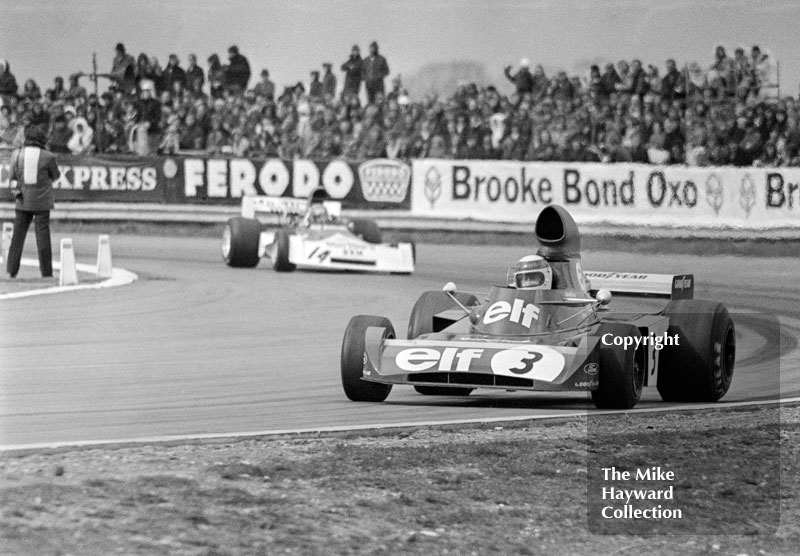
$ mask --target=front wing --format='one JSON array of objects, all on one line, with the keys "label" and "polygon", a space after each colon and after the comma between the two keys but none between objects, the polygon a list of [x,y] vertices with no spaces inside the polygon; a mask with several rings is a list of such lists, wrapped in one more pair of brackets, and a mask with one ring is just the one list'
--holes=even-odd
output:
[{"label": "front wing", "polygon": [[383,328],[371,328],[367,330],[363,375],[364,380],[383,383],[440,386],[478,387],[542,391],[589,391],[599,388],[599,361],[598,338],[586,335],[576,347],[550,346],[533,344],[522,341],[493,341],[464,337],[450,339],[383,340]]}]

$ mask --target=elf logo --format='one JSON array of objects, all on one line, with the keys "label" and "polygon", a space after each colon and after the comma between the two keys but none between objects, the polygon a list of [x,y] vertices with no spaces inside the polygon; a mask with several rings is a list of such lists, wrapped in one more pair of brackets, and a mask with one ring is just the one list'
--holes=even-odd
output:
[{"label": "elf logo", "polygon": [[525,304],[524,300],[520,299],[515,299],[512,303],[501,301],[496,302],[489,306],[484,314],[483,319],[483,324],[491,324],[506,319],[522,325],[523,327],[530,328],[534,320],[538,320],[539,312],[539,308],[535,305],[531,303]]},{"label": "elf logo", "polygon": [[395,363],[402,371],[414,372],[430,370],[436,367],[436,371],[453,371],[464,372],[469,371],[472,361],[480,358],[485,349],[473,348],[462,348],[450,347],[439,350],[432,348],[419,347],[401,350],[395,357]]}]

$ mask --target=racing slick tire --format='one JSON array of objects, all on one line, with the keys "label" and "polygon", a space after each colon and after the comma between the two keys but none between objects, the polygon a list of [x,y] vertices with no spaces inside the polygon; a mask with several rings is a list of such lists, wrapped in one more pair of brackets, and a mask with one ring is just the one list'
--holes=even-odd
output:
[{"label": "racing slick tire", "polygon": [[296,270],[296,265],[290,262],[289,258],[290,244],[290,235],[284,230],[278,230],[275,235],[272,262],[273,260],[273,269],[278,272],[288,272]]},{"label": "racing slick tire", "polygon": [[[458,307],[454,301],[443,291],[429,291],[422,294],[415,304],[410,317],[407,337],[411,340],[422,335],[438,331],[433,321],[435,315],[449,309]],[[456,396],[468,396],[474,388],[457,387],[414,386],[415,391],[423,395]],[[464,305],[468,307],[478,304],[478,300],[474,295],[456,292],[456,298]]]},{"label": "racing slick tire", "polygon": [[726,394],[731,384],[735,361],[735,330],[733,321],[724,305],[720,303],[700,300],[673,300],[666,306],[665,313],[670,319],[667,335],[678,337],[677,345],[665,345],[659,356],[659,368],[657,388],[662,400],[669,402],[716,402]]},{"label": "racing slick tire", "polygon": [[[606,346],[601,344],[599,356],[599,386],[591,394],[595,407],[603,409],[632,409],[640,399],[643,389],[646,370],[646,352],[642,349],[627,349],[620,345],[614,345]],[[598,332],[599,337],[609,333],[616,337],[640,337],[641,333],[635,325],[620,323],[603,323]]]},{"label": "racing slick tire", "polygon": [[259,238],[262,227],[259,220],[240,217],[228,219],[223,233],[222,248],[222,256],[227,265],[233,267],[240,267],[253,268],[257,266],[259,261]]},{"label": "racing slick tire", "polygon": [[354,219],[349,221],[348,228],[353,234],[359,237],[368,243],[379,244],[382,242],[382,236],[381,231],[377,223],[371,220],[363,219]]},{"label": "racing slick tire", "polygon": [[341,376],[342,384],[345,394],[351,401],[362,402],[382,402],[387,398],[392,388],[392,384],[383,384],[362,380],[365,352],[365,335],[368,327],[381,327],[385,329],[384,338],[395,338],[394,329],[390,321],[383,317],[364,315],[357,315],[352,318],[348,324],[343,338],[341,354]]}]

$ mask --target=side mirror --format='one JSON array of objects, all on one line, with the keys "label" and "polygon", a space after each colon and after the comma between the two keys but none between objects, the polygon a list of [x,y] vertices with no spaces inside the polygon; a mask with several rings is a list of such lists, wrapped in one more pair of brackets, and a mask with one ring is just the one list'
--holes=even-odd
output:
[{"label": "side mirror", "polygon": [[444,292],[448,293],[448,294],[457,292],[457,288],[454,282],[449,282],[444,285],[443,290]]},{"label": "side mirror", "polygon": [[612,296],[610,291],[603,289],[597,291],[596,298],[595,298],[599,306],[606,306],[611,302]]},{"label": "side mirror", "polygon": [[451,299],[454,302],[468,315],[471,315],[471,311],[461,303],[455,295],[457,291],[456,285],[452,282],[449,282],[444,285],[443,290]]}]

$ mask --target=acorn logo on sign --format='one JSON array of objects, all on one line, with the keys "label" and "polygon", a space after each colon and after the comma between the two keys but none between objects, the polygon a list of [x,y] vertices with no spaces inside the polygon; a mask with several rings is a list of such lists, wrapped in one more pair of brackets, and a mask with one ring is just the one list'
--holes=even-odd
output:
[{"label": "acorn logo on sign", "polygon": [[740,185],[740,197],[739,202],[740,206],[745,212],[748,218],[755,203],[756,192],[755,189],[755,184],[749,173],[745,173]]},{"label": "acorn logo on sign", "polygon": [[368,202],[383,203],[401,203],[406,199],[412,171],[408,165],[398,160],[382,159],[376,159],[364,162],[359,167],[358,172],[364,197]]},{"label": "acorn logo on sign", "polygon": [[721,181],[715,174],[711,174],[706,181],[705,188],[706,186],[706,199],[708,203],[718,216],[723,204],[723,186]]},{"label": "acorn logo on sign", "polygon": [[432,209],[441,195],[441,176],[435,166],[431,166],[425,175],[424,190],[425,197],[429,200]]}]

